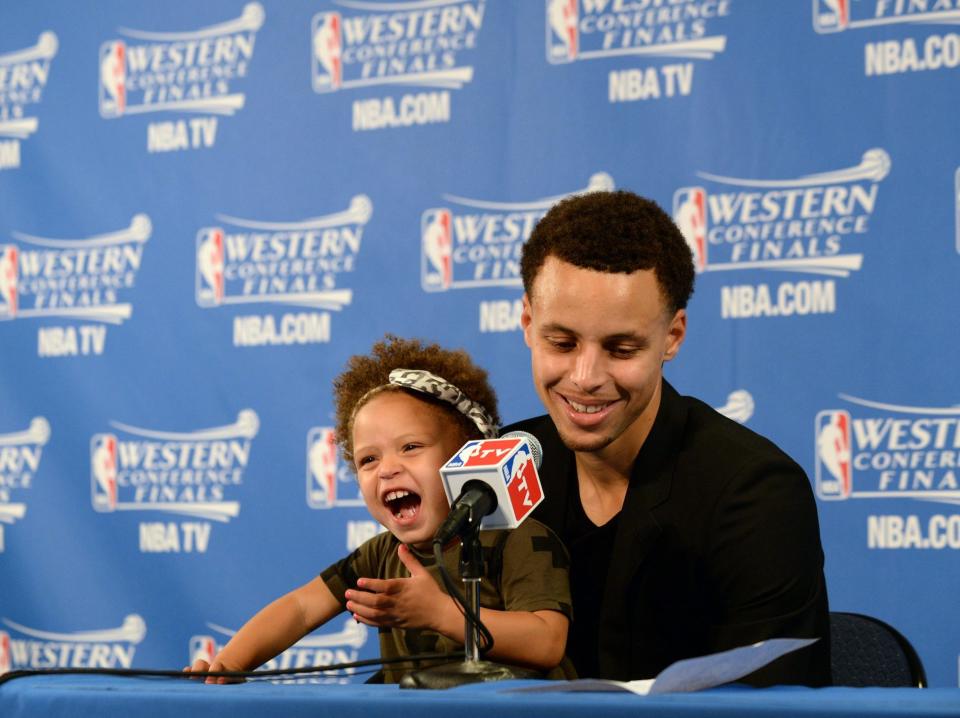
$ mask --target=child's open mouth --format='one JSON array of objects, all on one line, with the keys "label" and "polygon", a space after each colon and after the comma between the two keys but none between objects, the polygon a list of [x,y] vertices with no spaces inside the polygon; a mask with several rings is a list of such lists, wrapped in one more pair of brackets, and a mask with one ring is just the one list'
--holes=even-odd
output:
[{"label": "child's open mouth", "polygon": [[418,513],[421,502],[421,497],[413,492],[403,489],[388,492],[384,497],[384,503],[397,521],[407,521],[415,518]]}]

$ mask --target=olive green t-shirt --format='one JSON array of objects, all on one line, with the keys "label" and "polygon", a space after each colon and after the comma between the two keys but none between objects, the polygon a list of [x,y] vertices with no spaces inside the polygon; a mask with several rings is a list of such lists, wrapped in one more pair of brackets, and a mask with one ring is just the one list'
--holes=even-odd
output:
[{"label": "olive green t-shirt", "polygon": [[[480,583],[480,605],[485,608],[510,611],[555,610],[572,619],[568,572],[569,560],[566,550],[553,532],[537,520],[529,519],[514,530],[481,530],[480,538],[484,556],[484,577]],[[410,577],[397,552],[400,542],[391,533],[382,533],[366,542],[350,555],[322,571],[321,576],[337,600],[345,607],[345,590],[356,588],[357,579],[363,577],[386,579]],[[396,658],[425,653],[450,653],[464,650],[462,644],[434,631],[417,629],[381,628],[379,632],[381,658]],[[463,592],[463,585],[459,570],[460,546],[455,543],[444,551],[443,560],[450,577]],[[403,674],[422,667],[419,663],[384,665],[385,682],[397,683]],[[411,548],[413,553],[442,589],[443,585],[434,557]],[[546,677],[560,679],[574,677],[571,663],[565,658],[561,665],[549,672]]]}]

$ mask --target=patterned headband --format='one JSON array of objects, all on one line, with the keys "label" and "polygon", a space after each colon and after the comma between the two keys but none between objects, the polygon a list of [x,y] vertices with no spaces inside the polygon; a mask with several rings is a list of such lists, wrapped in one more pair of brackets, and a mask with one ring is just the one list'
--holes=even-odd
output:
[{"label": "patterned headband", "polygon": [[466,396],[459,388],[444,379],[425,370],[407,369],[395,369],[389,373],[389,384],[423,393],[450,404],[474,423],[485,438],[496,438],[498,434],[498,426],[487,411],[482,405]]}]

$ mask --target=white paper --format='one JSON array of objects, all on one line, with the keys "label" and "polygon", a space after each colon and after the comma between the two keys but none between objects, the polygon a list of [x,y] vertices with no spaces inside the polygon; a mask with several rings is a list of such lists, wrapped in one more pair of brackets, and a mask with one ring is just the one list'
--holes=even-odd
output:
[{"label": "white paper", "polygon": [[654,679],[635,680],[626,682],[596,679],[582,679],[564,682],[560,681],[550,681],[534,686],[512,689],[518,692],[591,692],[628,691],[640,695],[704,690],[735,681],[767,665],[783,655],[810,645],[820,639],[777,638],[705,656],[678,661],[665,669]]}]

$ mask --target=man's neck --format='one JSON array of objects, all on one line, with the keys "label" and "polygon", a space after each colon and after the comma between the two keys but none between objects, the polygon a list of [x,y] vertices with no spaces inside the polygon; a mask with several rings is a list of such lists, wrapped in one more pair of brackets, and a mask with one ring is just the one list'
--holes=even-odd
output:
[{"label": "man's neck", "polygon": [[585,512],[594,524],[603,525],[621,511],[636,459],[651,430],[660,406],[661,389],[658,389],[649,406],[649,411],[638,417],[634,425],[610,444],[602,449],[590,452],[575,452],[575,458],[581,502]]},{"label": "man's neck", "polygon": [[594,525],[602,526],[619,513],[623,504],[629,483],[629,472],[625,473],[611,469],[610,466],[597,457],[596,452],[581,452],[576,454],[576,463],[580,501],[584,512]]}]

